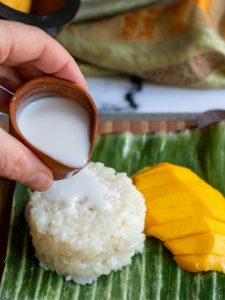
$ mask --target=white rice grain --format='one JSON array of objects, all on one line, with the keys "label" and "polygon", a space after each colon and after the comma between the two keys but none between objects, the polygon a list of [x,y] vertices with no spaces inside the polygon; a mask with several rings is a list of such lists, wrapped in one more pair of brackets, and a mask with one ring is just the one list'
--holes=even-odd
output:
[{"label": "white rice grain", "polygon": [[[145,207],[143,196],[138,192],[132,183],[131,179],[124,173],[117,173],[114,169],[105,167],[102,163],[89,163],[86,168],[95,174],[107,188],[113,193],[104,200],[108,202],[110,209],[100,209],[96,207],[92,208],[86,205],[84,199],[74,200],[74,203],[66,201],[62,203],[56,202],[54,198],[49,198],[50,193],[54,195],[52,189],[44,193],[36,192],[32,195],[27,212],[27,219],[30,227],[30,231],[37,258],[38,258],[42,267],[56,272],[60,275],[65,276],[66,280],[72,280],[80,284],[84,284],[91,283],[101,275],[107,275],[112,271],[116,271],[131,263],[131,258],[137,253],[141,253],[143,249],[145,236],[143,232],[144,229]],[[68,207],[73,208],[72,212]]]}]

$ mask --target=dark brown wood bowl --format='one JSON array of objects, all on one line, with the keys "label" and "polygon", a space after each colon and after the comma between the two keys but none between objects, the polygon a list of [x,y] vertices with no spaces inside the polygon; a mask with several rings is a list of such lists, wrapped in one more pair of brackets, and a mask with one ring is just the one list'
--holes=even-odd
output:
[{"label": "dark brown wood bowl", "polygon": [[17,124],[17,115],[24,106],[35,100],[48,96],[59,96],[67,98],[70,100],[80,104],[89,114],[91,123],[90,138],[90,148],[87,163],[90,159],[97,133],[98,121],[97,110],[94,102],[88,92],[79,86],[71,82],[53,77],[46,76],[34,79],[26,83],[17,90],[11,101],[9,110],[10,122],[10,133],[35,153],[46,166],[52,171],[54,179],[57,180],[66,178],[69,174],[78,172],[82,168],[71,168],[52,158],[35,147],[24,137]]},{"label": "dark brown wood bowl", "polygon": [[49,33],[49,34],[54,36],[64,25],[73,19],[77,12],[80,4],[80,0],[33,0],[31,9],[30,13],[24,13],[16,10],[0,2],[0,19],[2,19],[21,22],[27,24],[39,27]]}]

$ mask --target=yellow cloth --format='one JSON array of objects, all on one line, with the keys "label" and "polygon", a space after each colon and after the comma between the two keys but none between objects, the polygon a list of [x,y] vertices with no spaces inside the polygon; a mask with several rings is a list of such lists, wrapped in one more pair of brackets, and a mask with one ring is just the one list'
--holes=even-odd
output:
[{"label": "yellow cloth", "polygon": [[[87,64],[93,65],[92,73],[103,71],[110,71],[139,76],[151,82],[178,86],[199,87],[225,87],[225,0],[183,0],[170,4],[150,5],[132,10],[112,17],[79,23],[70,23],[60,32],[57,38],[70,52],[73,56]],[[90,67],[84,69],[91,71]]]}]

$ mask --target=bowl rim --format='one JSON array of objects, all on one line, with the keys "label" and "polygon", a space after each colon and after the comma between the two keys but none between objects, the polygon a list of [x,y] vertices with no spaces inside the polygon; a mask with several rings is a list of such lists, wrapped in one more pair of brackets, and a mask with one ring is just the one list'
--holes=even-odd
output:
[{"label": "bowl rim", "polygon": [[[90,161],[94,146],[94,143],[96,139],[98,128],[98,115],[97,108],[94,101],[88,91],[77,84],[73,82],[63,79],[51,76],[41,76],[27,82],[20,87],[18,89],[12,97],[10,102],[9,113],[9,132],[33,152],[38,156],[41,161],[51,169],[55,180],[64,179],[70,173],[76,173],[86,166],[86,164]],[[31,102],[39,100],[43,98],[43,93],[51,94],[52,96],[57,95],[60,88],[64,87],[64,92],[59,94],[58,96],[66,97],[69,100],[80,104],[88,112],[90,119],[90,147],[86,163],[82,167],[70,166],[63,163],[52,157],[32,144],[23,134],[19,127],[17,120],[17,115],[24,105],[29,105]],[[65,96],[65,89],[76,95],[76,96],[69,97]],[[82,105],[80,101],[77,100],[77,92],[84,101],[87,105]],[[45,90],[50,87],[51,92]],[[34,89],[35,93],[33,95]]]},{"label": "bowl rim", "polygon": [[52,13],[44,14],[24,13],[14,9],[0,2],[0,19],[1,17],[8,20],[21,22],[30,25],[36,26],[42,28],[49,28],[60,27],[71,20],[77,12],[80,5],[80,0],[66,0],[63,6]]}]

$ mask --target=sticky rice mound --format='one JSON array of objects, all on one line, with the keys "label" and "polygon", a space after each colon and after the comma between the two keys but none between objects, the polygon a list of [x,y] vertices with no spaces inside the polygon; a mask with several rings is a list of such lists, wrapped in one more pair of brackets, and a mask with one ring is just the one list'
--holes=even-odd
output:
[{"label": "sticky rice mound", "polygon": [[[145,236],[143,232],[144,229],[145,207],[143,196],[138,192],[132,183],[131,179],[124,173],[117,173],[114,169],[106,167],[101,163],[90,163],[85,167],[86,171],[94,173],[98,178],[112,193],[105,196],[105,205],[102,207],[87,205],[85,199],[75,199],[68,201],[59,201],[60,197],[55,185],[47,192],[34,192],[28,205],[26,215],[29,226],[36,255],[40,262],[40,267],[57,272],[57,274],[65,276],[66,280],[72,280],[80,284],[84,284],[91,283],[101,275],[107,275],[112,271],[116,271],[131,263],[131,259],[135,254],[143,251]],[[53,198],[54,192],[54,188],[57,192],[57,201]]]}]

